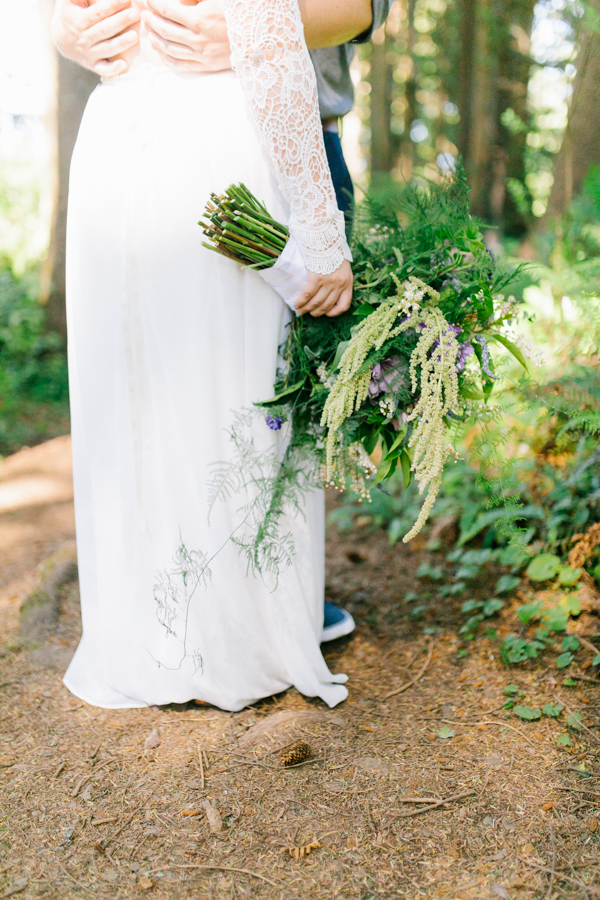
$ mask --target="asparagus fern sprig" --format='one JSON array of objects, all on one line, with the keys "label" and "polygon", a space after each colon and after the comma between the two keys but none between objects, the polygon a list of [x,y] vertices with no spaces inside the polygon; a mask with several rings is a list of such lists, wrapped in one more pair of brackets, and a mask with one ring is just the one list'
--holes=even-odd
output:
[{"label": "asparagus fern sprig", "polygon": [[246,266],[258,269],[265,269],[274,265],[284,248],[289,237],[289,229],[271,217],[267,210],[243,184],[232,185],[221,195],[212,194],[200,224],[209,242],[203,242],[203,246]]}]

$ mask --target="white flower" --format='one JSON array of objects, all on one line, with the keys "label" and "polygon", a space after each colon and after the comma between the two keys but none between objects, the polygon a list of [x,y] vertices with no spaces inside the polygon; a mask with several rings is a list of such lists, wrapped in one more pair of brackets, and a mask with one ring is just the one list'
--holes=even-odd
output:
[{"label": "white flower", "polygon": [[387,419],[391,419],[394,417],[396,406],[394,399],[389,396],[384,398],[379,401],[379,408],[382,414],[386,416]]},{"label": "white flower", "polygon": [[518,347],[524,355],[532,361],[534,365],[538,367],[542,366],[544,362],[544,358],[542,354],[534,344],[522,335],[506,324],[504,324],[500,333]]},{"label": "white flower", "polygon": [[322,362],[321,365],[317,368],[316,373],[320,380],[325,386],[330,391],[335,383],[336,379],[333,375],[329,375],[325,366]]}]

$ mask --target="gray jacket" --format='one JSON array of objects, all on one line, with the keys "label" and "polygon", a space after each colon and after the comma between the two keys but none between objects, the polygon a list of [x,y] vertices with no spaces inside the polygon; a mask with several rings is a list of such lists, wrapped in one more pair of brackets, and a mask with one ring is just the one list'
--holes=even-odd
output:
[{"label": "gray jacket", "polygon": [[355,44],[367,42],[371,38],[373,31],[380,27],[386,19],[394,0],[372,0],[373,18],[371,27],[352,42],[335,47],[313,50],[310,53],[314,66],[317,80],[321,117],[325,118],[345,116],[354,106],[354,89],[350,74],[350,65],[355,54]]}]

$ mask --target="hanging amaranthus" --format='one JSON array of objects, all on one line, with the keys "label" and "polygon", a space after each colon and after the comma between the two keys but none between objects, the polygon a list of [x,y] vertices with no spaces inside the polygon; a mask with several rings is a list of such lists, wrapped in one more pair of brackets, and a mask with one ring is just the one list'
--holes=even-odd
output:
[{"label": "hanging amaranthus", "polygon": [[[421,494],[428,487],[428,493],[416,523],[403,540],[408,541],[421,530],[428,517],[439,491],[444,465],[448,456],[445,419],[449,411],[456,410],[459,405],[456,363],[459,346],[453,329],[437,306],[421,308],[420,303],[427,293],[434,302],[439,301],[439,294],[417,279],[413,278],[399,286],[399,294],[384,303],[358,326],[341,359],[339,375],[326,400],[321,423],[328,427],[326,464],[328,480],[333,481],[338,476],[336,447],[338,430],[367,397],[372,368],[365,364],[368,356],[381,348],[386,341],[411,328],[420,333],[418,342],[411,356],[410,371],[413,392],[419,396],[407,420],[417,422],[408,445],[415,450],[412,465]],[[403,320],[396,325],[399,316]]]},{"label": "hanging amaranthus", "polygon": [[[408,445],[414,449],[412,465],[421,495],[428,486],[428,493],[415,524],[403,539],[405,543],[420,532],[430,513],[440,488],[444,466],[449,452],[445,421],[447,414],[458,409],[459,403],[456,363],[459,346],[453,330],[438,307],[433,307],[416,313],[404,327],[424,326],[417,345],[411,355],[410,370],[413,392],[420,388],[418,399],[407,419],[417,422]],[[417,374],[420,366],[420,380]]]}]

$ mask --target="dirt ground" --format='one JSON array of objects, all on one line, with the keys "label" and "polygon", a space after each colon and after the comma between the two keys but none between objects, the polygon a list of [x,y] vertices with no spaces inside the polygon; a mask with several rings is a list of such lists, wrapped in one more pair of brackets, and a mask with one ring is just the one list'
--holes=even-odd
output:
[{"label": "dirt ground", "polygon": [[[74,528],[68,438],[61,438],[8,459],[0,470],[0,866],[0,898],[130,898],[142,895],[200,900],[329,900],[333,898],[441,898],[450,900],[599,897],[600,744],[600,692],[592,679],[565,688],[563,675],[543,656],[534,666],[503,668],[496,644],[480,636],[461,654],[459,603],[430,597],[415,572],[422,561],[445,566],[445,552],[428,552],[425,544],[388,546],[386,535],[363,527],[343,536],[330,529],[328,544],[328,597],[352,610],[359,625],[354,635],[325,646],[328,665],[349,675],[350,698],[334,711],[291,690],[235,715],[193,704],[106,712],[74,699],[60,681],[78,640],[80,625],[73,561]],[[556,742],[566,725],[549,718],[526,724],[504,709],[506,685],[517,685],[532,708],[557,700],[579,713],[588,731],[572,732],[570,748]],[[298,739],[309,745],[312,757],[284,768],[280,752]],[[424,595],[422,617],[416,619],[403,599],[409,590]],[[483,599],[489,589],[481,582],[473,595]]]}]

